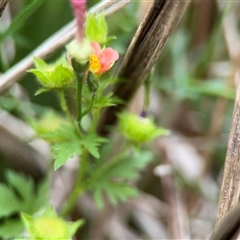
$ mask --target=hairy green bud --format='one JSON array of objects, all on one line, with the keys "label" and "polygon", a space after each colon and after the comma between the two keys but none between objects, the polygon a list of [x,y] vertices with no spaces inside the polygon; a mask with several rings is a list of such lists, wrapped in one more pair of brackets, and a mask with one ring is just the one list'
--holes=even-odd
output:
[{"label": "hairy green bud", "polygon": [[64,89],[68,87],[72,86],[74,79],[74,72],[70,64],[59,62],[52,64],[48,64],[41,59],[42,58],[34,57],[34,63],[36,67],[35,69],[32,69],[27,72],[33,73],[44,88],[44,89],[51,90],[55,90]]},{"label": "hairy green bud", "polygon": [[124,112],[126,113],[119,114],[119,123],[120,131],[125,138],[136,143],[143,143],[148,142],[152,140],[158,136],[170,134],[168,130],[163,128],[158,128],[150,119],[141,117],[137,115]]}]

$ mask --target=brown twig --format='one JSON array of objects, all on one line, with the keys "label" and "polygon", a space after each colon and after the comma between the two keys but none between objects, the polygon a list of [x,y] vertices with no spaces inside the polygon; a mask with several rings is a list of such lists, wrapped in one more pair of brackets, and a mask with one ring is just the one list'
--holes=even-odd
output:
[{"label": "brown twig", "polygon": [[[44,42],[37,48],[26,57],[10,69],[4,74],[0,78],[0,94],[4,93],[6,90],[25,75],[27,70],[33,65],[33,55],[41,58],[45,58],[53,53],[58,49],[62,47],[70,40],[71,40],[76,32],[76,28],[75,21],[72,21],[57,32],[49,38]],[[110,1],[106,0],[99,3],[89,10],[89,12],[95,13],[103,11],[107,17],[118,11],[133,0],[123,0],[125,1],[118,0],[114,0]]]},{"label": "brown twig", "polygon": [[232,123],[228,143],[226,156],[225,161],[223,177],[220,193],[217,218],[216,223],[216,228],[218,227],[228,212],[235,207],[237,203],[239,198],[240,188],[240,79],[237,85],[237,89],[234,110],[233,112]]},{"label": "brown twig", "polygon": [[[130,45],[119,70],[118,77],[124,80],[116,85],[114,91],[115,96],[127,102],[131,99],[139,87],[144,81],[155,63],[172,31],[176,26],[188,4],[191,1],[181,1],[155,0],[142,23],[140,25]],[[106,127],[114,124],[116,120],[116,112],[119,112],[122,108],[124,104],[119,104],[119,105],[112,107],[106,109],[99,122],[98,131],[102,135],[107,133]]]}]

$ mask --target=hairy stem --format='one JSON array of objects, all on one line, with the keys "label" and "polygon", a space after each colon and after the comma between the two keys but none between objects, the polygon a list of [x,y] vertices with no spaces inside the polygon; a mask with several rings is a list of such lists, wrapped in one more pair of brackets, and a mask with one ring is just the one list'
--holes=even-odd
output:
[{"label": "hairy stem", "polygon": [[61,107],[63,111],[68,117],[71,123],[75,130],[77,130],[74,120],[71,114],[67,105],[66,98],[65,100],[64,90],[59,90],[58,93],[59,98]]}]

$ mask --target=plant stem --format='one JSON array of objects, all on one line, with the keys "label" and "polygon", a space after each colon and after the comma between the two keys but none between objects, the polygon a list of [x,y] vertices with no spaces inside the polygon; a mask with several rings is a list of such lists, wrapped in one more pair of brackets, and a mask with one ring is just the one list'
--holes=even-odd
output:
[{"label": "plant stem", "polygon": [[72,125],[77,131],[78,133],[78,129],[77,129],[73,118],[68,108],[65,97],[64,92],[64,90],[59,90],[58,93],[59,98],[61,107],[63,111],[68,117],[70,120]]},{"label": "plant stem", "polygon": [[79,128],[80,129],[81,129],[81,125],[82,113],[82,97],[83,83],[83,79],[77,74],[76,73],[77,79],[77,121]]},{"label": "plant stem", "polygon": [[73,189],[68,199],[66,204],[61,213],[61,216],[66,217],[70,212],[73,208],[77,200],[84,192],[86,188],[84,186],[84,175],[86,168],[88,157],[88,152],[86,148],[84,148],[81,157],[80,168],[79,166],[78,171],[75,184]]},{"label": "plant stem", "polygon": [[100,110],[98,109],[94,111],[93,110],[92,121],[90,131],[92,133],[94,133],[96,130],[98,122],[100,115]]}]

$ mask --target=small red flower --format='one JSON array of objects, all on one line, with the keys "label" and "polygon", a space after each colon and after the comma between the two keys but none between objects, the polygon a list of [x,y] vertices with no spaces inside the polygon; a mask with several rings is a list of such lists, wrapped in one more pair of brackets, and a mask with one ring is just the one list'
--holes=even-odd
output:
[{"label": "small red flower", "polygon": [[90,55],[89,65],[89,69],[92,73],[97,74],[101,74],[105,72],[111,68],[116,60],[118,60],[119,56],[118,52],[115,50],[111,48],[109,48],[101,49],[100,44],[96,42],[92,42],[93,55]]}]

